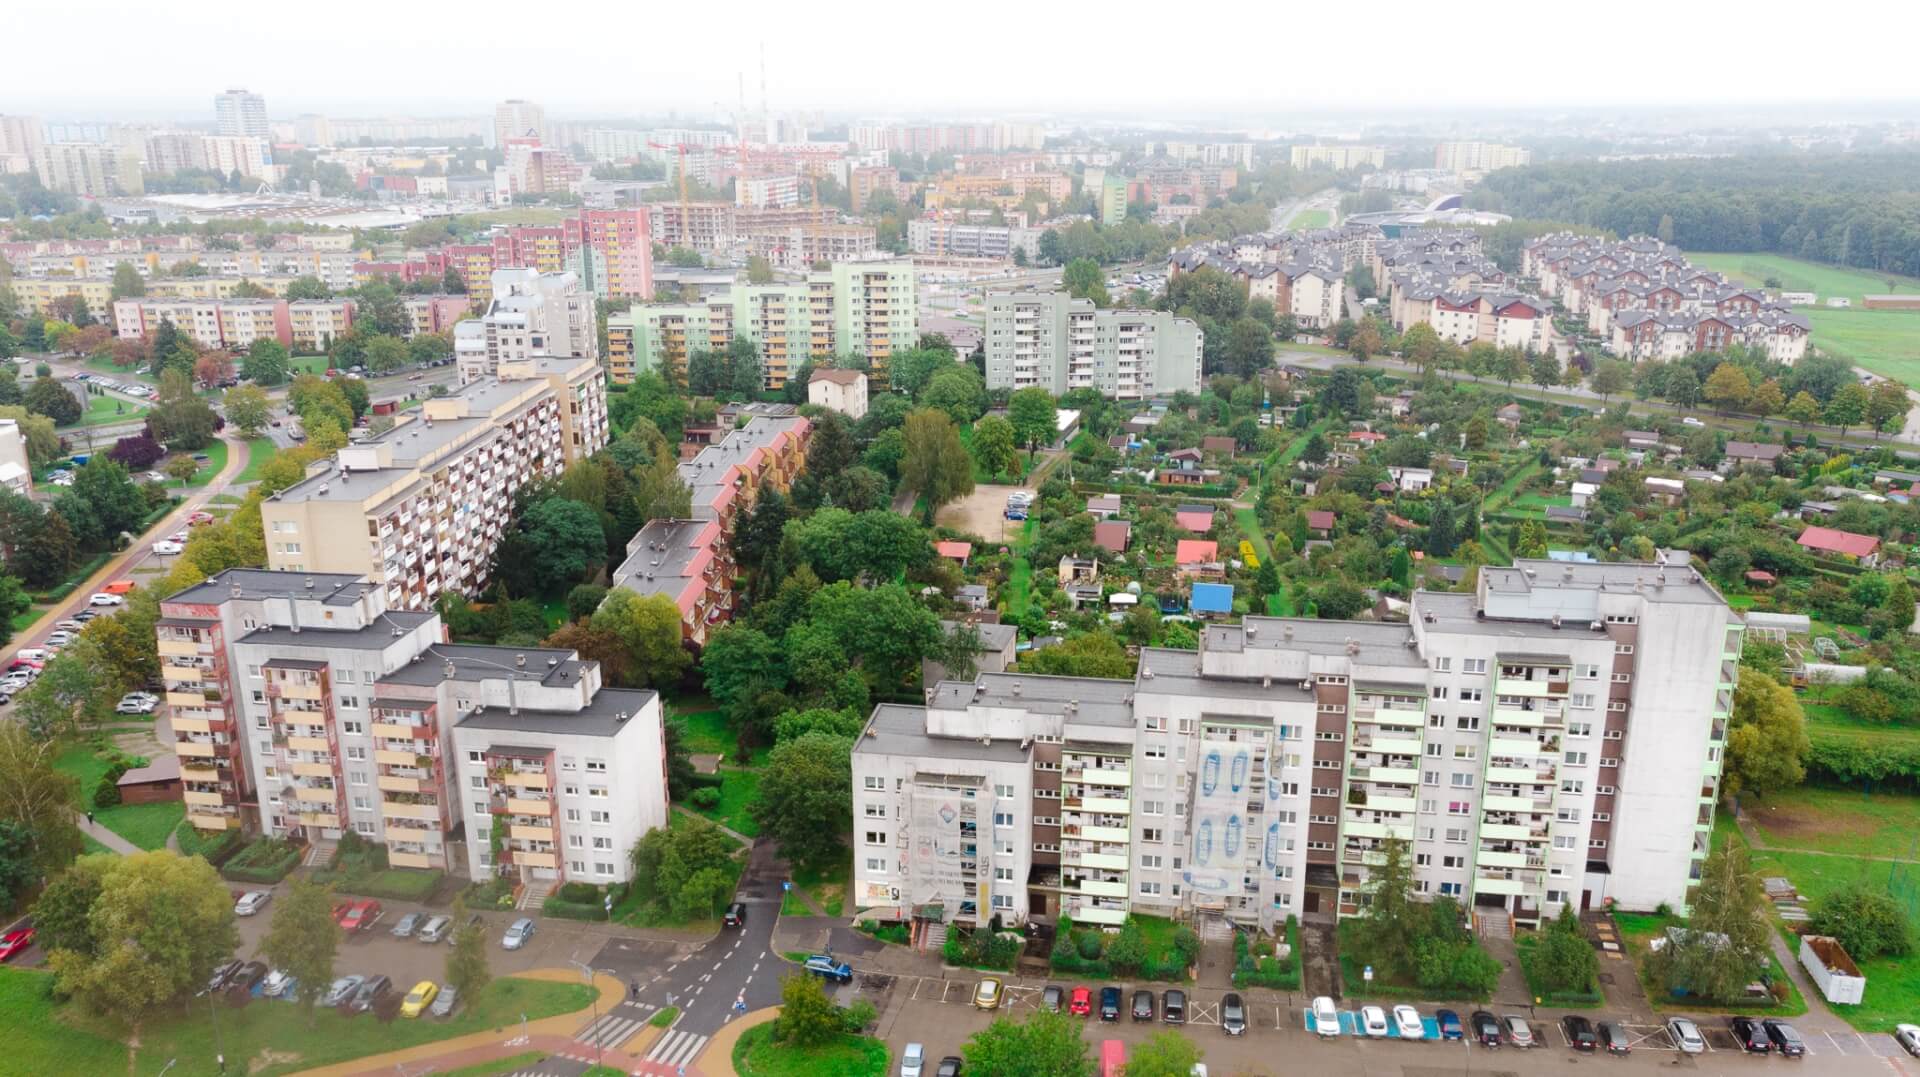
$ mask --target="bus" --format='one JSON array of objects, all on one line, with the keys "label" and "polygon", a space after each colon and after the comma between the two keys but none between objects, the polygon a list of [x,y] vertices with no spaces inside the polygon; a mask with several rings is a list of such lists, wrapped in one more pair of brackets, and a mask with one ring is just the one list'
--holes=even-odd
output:
[{"label": "bus", "polygon": [[1115,1039],[1107,1039],[1102,1042],[1100,1053],[1101,1073],[1103,1077],[1121,1077],[1126,1061],[1123,1041]]}]

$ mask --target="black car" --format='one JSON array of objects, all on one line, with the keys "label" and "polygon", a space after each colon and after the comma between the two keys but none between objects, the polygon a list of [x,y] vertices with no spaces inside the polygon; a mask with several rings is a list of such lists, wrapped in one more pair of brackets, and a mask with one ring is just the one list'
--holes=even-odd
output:
[{"label": "black car", "polygon": [[1472,1013],[1469,1018],[1469,1023],[1473,1037],[1481,1046],[1488,1048],[1499,1048],[1503,1038],[1501,1027],[1495,1016],[1488,1011],[1480,1010]]},{"label": "black car", "polygon": [[216,992],[224,988],[243,966],[244,962],[234,959],[219,965],[210,976],[207,987],[207,992]]},{"label": "black car", "polygon": [[1048,1012],[1059,1013],[1063,1007],[1064,991],[1060,986],[1049,984],[1043,990],[1041,1002],[1042,1008]]},{"label": "black car", "polygon": [[1222,999],[1222,1028],[1228,1035],[1239,1036],[1246,1031],[1246,1017],[1244,1005],[1240,996],[1236,993],[1228,993]]},{"label": "black car", "polygon": [[962,1070],[963,1060],[956,1056],[947,1056],[941,1060],[935,1073],[935,1077],[959,1077]]},{"label": "black car", "polygon": [[1178,1025],[1184,1023],[1186,1000],[1184,991],[1176,989],[1169,989],[1164,993],[1162,1003],[1162,1018],[1165,1023]]},{"label": "black car", "polygon": [[349,1012],[357,1013],[369,1011],[378,999],[389,991],[392,985],[390,978],[384,975],[378,975],[369,978],[355,991],[348,1003]]},{"label": "black car", "polygon": [[1119,988],[1115,986],[1102,987],[1100,994],[1099,1017],[1100,1021],[1118,1021],[1121,1010],[1121,993]]},{"label": "black car", "polygon": [[1762,1025],[1768,1039],[1774,1048],[1784,1057],[1802,1057],[1805,1053],[1804,1043],[1796,1030],[1782,1020],[1768,1018],[1763,1021]]},{"label": "black car", "polygon": [[269,972],[268,965],[258,961],[250,961],[245,964],[228,979],[222,990],[233,992],[250,992]]},{"label": "black car", "polygon": [[1599,1037],[1607,1052],[1618,1055],[1625,1055],[1631,1052],[1631,1041],[1629,1035],[1621,1025],[1611,1022],[1602,1022],[1598,1027]]},{"label": "black car", "polygon": [[1591,1021],[1584,1016],[1569,1015],[1562,1018],[1562,1027],[1569,1044],[1573,1049],[1586,1052],[1591,1052],[1597,1049],[1599,1040]]},{"label": "black car", "polygon": [[1729,1023],[1729,1029],[1737,1043],[1743,1050],[1751,1053],[1768,1054],[1772,1048],[1772,1042],[1765,1028],[1757,1021],[1744,1017],[1734,1017]]},{"label": "black car", "polygon": [[723,916],[723,926],[731,928],[743,927],[746,917],[746,908],[743,903],[733,902],[727,908]]},{"label": "black car", "polygon": [[1133,992],[1131,1012],[1134,1021],[1151,1021],[1155,1014],[1155,1004],[1154,995],[1151,990],[1141,989]]}]

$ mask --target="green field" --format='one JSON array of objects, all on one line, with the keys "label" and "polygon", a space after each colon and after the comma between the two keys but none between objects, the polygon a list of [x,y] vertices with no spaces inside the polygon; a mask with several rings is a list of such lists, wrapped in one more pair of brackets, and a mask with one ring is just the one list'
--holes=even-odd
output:
[{"label": "green field", "polygon": [[87,406],[80,420],[66,429],[133,421],[146,413],[146,407],[117,396],[92,396],[87,399]]},{"label": "green field", "polygon": [[1316,208],[1310,208],[1296,212],[1288,223],[1288,228],[1300,230],[1323,228],[1329,226],[1331,222],[1331,214],[1328,210]]},{"label": "green field", "polygon": [[1764,842],[1770,849],[1811,851],[1854,856],[1906,857],[1920,859],[1920,797],[1811,786],[1804,786],[1745,803],[1748,820],[1762,832]]},{"label": "green field", "polygon": [[277,447],[270,437],[264,435],[248,441],[248,457],[246,466],[234,481],[237,486],[259,481],[263,467],[278,452]]},{"label": "green field", "polygon": [[[96,822],[141,849],[156,850],[164,847],[168,836],[184,817],[184,804],[179,801],[134,805],[115,805],[94,810]],[[107,762],[97,756],[89,744],[76,744],[66,749],[54,762],[55,769],[74,776],[79,783],[78,792],[81,803],[75,805],[82,810],[91,805],[92,793],[107,769]]]},{"label": "green field", "polygon": [[6,1052],[8,1071],[26,1074],[85,1073],[124,1073],[127,1069],[127,1048],[111,1038],[77,1030],[59,1021],[55,1015],[60,1006],[52,996],[53,975],[35,970],[0,968],[0,1012],[9,1031]]},{"label": "green field", "polygon": [[1850,298],[1856,305],[1854,309],[1802,308],[1813,328],[1812,342],[1818,347],[1881,375],[1920,387],[1920,312],[1868,311],[1857,307],[1865,294],[1920,292],[1920,279],[1824,265],[1778,255],[1750,253],[1689,253],[1688,257],[1697,264],[1758,286],[1770,277],[1779,280],[1786,291],[1814,291],[1822,304],[1830,296]]}]

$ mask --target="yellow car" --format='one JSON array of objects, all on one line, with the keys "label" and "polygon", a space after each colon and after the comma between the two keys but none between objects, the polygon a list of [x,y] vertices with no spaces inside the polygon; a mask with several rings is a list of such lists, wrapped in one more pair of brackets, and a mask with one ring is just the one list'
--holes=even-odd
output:
[{"label": "yellow car", "polygon": [[440,991],[438,985],[432,981],[420,981],[407,995],[401,1009],[402,1016],[410,1018],[418,1018],[433,1001]]},{"label": "yellow car", "polygon": [[982,979],[977,986],[972,1002],[975,1008],[985,1010],[993,1010],[999,1007],[1002,997],[1002,983],[998,978],[988,977]]}]

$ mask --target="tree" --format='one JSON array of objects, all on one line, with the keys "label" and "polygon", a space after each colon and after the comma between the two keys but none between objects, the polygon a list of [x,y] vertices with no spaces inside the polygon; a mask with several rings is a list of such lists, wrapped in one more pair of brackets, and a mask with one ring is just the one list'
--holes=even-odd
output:
[{"label": "tree", "polygon": [[1275,349],[1272,331],[1265,325],[1251,317],[1244,317],[1232,323],[1224,350],[1227,371],[1243,378],[1254,377],[1271,365]]},{"label": "tree", "polygon": [[1692,914],[1684,934],[1649,960],[1655,979],[1671,989],[1684,990],[1710,1002],[1737,999],[1766,962],[1772,931],[1765,893],[1759,875],[1751,868],[1745,844],[1731,841],[1719,844],[1704,861],[1700,879],[1690,895]]},{"label": "tree", "polygon": [[[295,879],[276,905],[271,927],[259,946],[261,954],[273,967],[289,973],[302,984],[315,987],[332,981],[336,953],[340,939],[340,930],[331,913],[332,890],[303,879]],[[320,990],[302,989],[297,998],[311,1026]]]},{"label": "tree", "polygon": [[1112,678],[1132,678],[1136,671],[1136,662],[1112,634],[1105,631],[1097,631],[1071,637],[1060,643],[1031,651],[1018,661],[1021,671],[1042,675]]},{"label": "tree", "polygon": [[373,333],[396,337],[404,337],[412,328],[411,319],[398,292],[383,279],[377,279],[358,287],[355,312],[356,334],[362,325],[369,327]]},{"label": "tree", "polygon": [[629,665],[628,687],[663,687],[675,683],[692,661],[692,657],[682,644],[680,611],[671,598],[663,594],[641,596],[623,587],[609,594],[590,619],[594,630],[611,633],[625,650]]},{"label": "tree", "polygon": [[1443,342],[1430,324],[1426,322],[1418,322],[1408,327],[1402,335],[1401,350],[1404,357],[1421,371],[1423,383],[1427,381],[1432,368],[1436,365],[1441,353]]},{"label": "tree", "polygon": [[486,929],[482,923],[465,924],[456,930],[446,959],[445,974],[448,983],[470,1006],[491,980],[487,951]]},{"label": "tree", "polygon": [[87,550],[103,550],[115,543],[123,532],[139,533],[148,509],[144,496],[129,479],[126,470],[104,456],[95,456],[85,465],[76,470],[74,483],[56,494],[54,509],[67,520],[78,543]]},{"label": "tree", "polygon": [[1723,412],[1736,410],[1746,404],[1752,394],[1752,385],[1745,371],[1730,362],[1720,362],[1708,378],[1703,391],[1705,399],[1720,408]]},{"label": "tree", "polygon": [[271,404],[264,390],[256,384],[234,386],[225,392],[222,405],[225,416],[241,437],[250,439],[258,436],[271,423]]},{"label": "tree", "polygon": [[192,376],[193,381],[202,387],[212,387],[233,377],[233,364],[225,352],[208,352],[200,355],[194,365]]},{"label": "tree", "polygon": [[1381,334],[1370,318],[1361,325],[1357,326],[1346,349],[1360,362],[1364,363],[1372,356],[1380,352],[1384,345]]},{"label": "tree", "polygon": [[184,484],[190,481],[200,471],[200,465],[189,455],[181,454],[173,456],[164,466],[163,471],[168,477]]},{"label": "tree", "polygon": [[1313,589],[1312,596],[1316,609],[1316,616],[1322,619],[1349,620],[1354,618],[1370,604],[1364,592],[1344,580],[1331,580]]},{"label": "tree", "polygon": [[1113,305],[1106,287],[1105,275],[1097,262],[1087,258],[1079,258],[1071,261],[1063,268],[1062,285],[1073,298],[1091,300],[1096,307],[1105,308]]},{"label": "tree", "polygon": [[332,299],[332,290],[319,278],[311,275],[297,277],[289,282],[285,294],[289,301],[323,300]]},{"label": "tree", "polygon": [[289,378],[290,359],[287,349],[276,340],[266,337],[259,337],[252,342],[244,359],[242,370],[244,377],[257,385],[269,387],[280,385]]},{"label": "tree", "polygon": [[1017,462],[1017,446],[1013,425],[1003,416],[991,415],[977,421],[973,430],[973,454],[982,471],[992,477],[1012,472]]},{"label": "tree", "polygon": [[1876,440],[1881,433],[1894,431],[1903,425],[1906,417],[1912,406],[1912,401],[1903,383],[1888,379],[1877,382],[1871,391],[1865,413],[1867,423],[1874,431]]},{"label": "tree", "polygon": [[525,510],[514,533],[495,551],[496,575],[512,581],[516,593],[551,595],[563,592],[606,561],[606,539],[597,513],[588,505],[556,496],[541,498]]},{"label": "tree", "polygon": [[49,377],[39,377],[25,390],[23,401],[28,411],[47,417],[56,425],[70,425],[79,421],[83,413],[82,405],[65,385]]},{"label": "tree", "polygon": [[773,269],[768,259],[759,255],[749,256],[747,267],[748,283],[753,284],[767,284],[772,283],[774,276]]},{"label": "tree", "polygon": [[938,618],[903,584],[885,583],[865,591],[844,580],[817,589],[807,601],[807,621],[836,644],[845,662],[864,671],[882,694],[891,694],[920,662],[940,647],[942,634]]},{"label": "tree", "polygon": [[165,447],[148,434],[144,432],[118,439],[107,453],[108,459],[131,471],[146,471],[166,455]]},{"label": "tree", "polygon": [[399,370],[409,361],[408,347],[399,337],[382,333],[369,337],[365,347],[365,364],[372,372],[383,373]]},{"label": "tree", "polygon": [[176,370],[168,370],[161,376],[157,402],[148,417],[149,426],[155,437],[177,451],[198,451],[210,444],[220,424],[220,419],[204,399],[195,394],[191,376]]},{"label": "tree", "polygon": [[1835,393],[1826,405],[1823,414],[1825,422],[1838,428],[1843,435],[1848,427],[1859,424],[1866,418],[1871,398],[1866,387],[1857,382],[1849,382]]},{"label": "tree", "polygon": [[452,352],[452,342],[450,333],[418,333],[406,342],[407,360],[415,364],[422,365],[449,356]]},{"label": "tree", "polygon": [[[1063,1013],[1036,1011],[1021,1023],[1002,1016],[963,1044],[961,1050],[967,1070],[1005,1077],[1091,1077],[1095,1071],[1079,1021]],[[1192,1070],[1179,1071],[1183,1077]]]},{"label": "tree", "polygon": [[1754,389],[1747,402],[1748,410],[1754,414],[1764,418],[1781,412],[1787,405],[1778,379],[1769,378],[1760,382]]},{"label": "tree", "polygon": [[1810,425],[1819,421],[1821,417],[1821,407],[1819,401],[1805,390],[1798,391],[1785,408],[1785,415],[1794,422]]},{"label": "tree", "polygon": [[734,859],[735,843],[713,824],[701,819],[679,826],[652,830],[635,845],[631,854],[635,892],[657,915],[685,918],[714,916],[712,892],[708,885],[717,875],[729,885],[736,869]]},{"label": "tree", "polygon": [[900,467],[901,489],[917,493],[926,499],[929,517],[942,505],[973,492],[972,461],[946,412],[921,408],[909,414],[904,430],[904,454]]},{"label": "tree", "polygon": [[123,299],[146,296],[146,285],[144,279],[132,263],[123,261],[116,263],[113,273],[110,295],[111,300],[116,301]]},{"label": "tree", "polygon": [[1674,368],[1667,375],[1664,395],[1669,402],[1682,408],[1691,408],[1698,405],[1702,398],[1703,387],[1698,374],[1691,366],[1674,364]]},{"label": "tree", "polygon": [[1552,993],[1585,993],[1593,987],[1598,969],[1598,954],[1585,937],[1573,905],[1564,905],[1561,913],[1537,939],[1532,957],[1532,972],[1542,988]]},{"label": "tree", "polygon": [[53,762],[63,748],[49,737],[35,734],[16,721],[0,725],[0,823],[22,828],[31,836],[33,865],[44,877],[65,868],[83,850],[84,840],[73,820],[73,805],[78,801],[77,779],[54,768]]},{"label": "tree", "polygon": [[1744,670],[1735,691],[1727,739],[1726,759],[1723,771],[1723,792],[1731,798],[1747,792],[1761,797],[1799,784],[1805,777],[1804,761],[1810,750],[1802,708],[1792,689],[1755,670]]},{"label": "tree", "polygon": [[231,956],[238,943],[231,896],[212,866],[205,859],[163,851],[135,853],[121,858],[109,868],[88,914],[97,949],[92,956],[57,950],[49,958],[60,992],[74,996],[95,1013],[113,1014],[138,1029],[145,1016],[203,986],[215,965]]},{"label": "tree", "polygon": [[746,625],[730,624],[711,634],[701,656],[700,664],[708,692],[722,705],[731,706],[746,699],[757,685],[770,680],[777,685],[785,685],[782,648],[765,633]]},{"label": "tree", "polygon": [[1528,369],[1530,380],[1543,389],[1549,388],[1558,382],[1561,372],[1561,366],[1556,356],[1549,352],[1543,352],[1532,355],[1528,358]]},{"label": "tree", "polygon": [[949,363],[933,375],[921,396],[923,406],[946,412],[956,424],[970,423],[981,415],[986,401],[986,392],[983,380],[970,364]]},{"label": "tree", "polygon": [[1413,900],[1413,864],[1407,841],[1397,838],[1387,838],[1380,845],[1381,860],[1369,872],[1370,901],[1362,911],[1367,960],[1379,967],[1388,979],[1409,977],[1415,970],[1415,948],[1421,932],[1421,919]]},{"label": "tree", "polygon": [[1537,559],[1546,557],[1548,538],[1541,520],[1530,518],[1522,524],[1514,545],[1515,557]]},{"label": "tree", "polygon": [[1202,1058],[1202,1052],[1192,1040],[1176,1032],[1164,1031],[1155,1034],[1145,1042],[1135,1046],[1132,1056],[1122,1071],[1124,1077],[1190,1077]]},{"label": "tree", "polygon": [[819,978],[804,972],[794,972],[783,977],[781,987],[782,1003],[774,1034],[779,1041],[801,1048],[811,1048],[825,1043],[842,1033],[844,1025],[839,1009],[826,994]]},{"label": "tree", "polygon": [[926,388],[935,375],[956,363],[951,350],[918,347],[900,352],[890,357],[887,366],[888,381],[891,387],[917,399]]},{"label": "tree", "polygon": [[1044,388],[1028,387],[1014,391],[1008,400],[1009,418],[1019,442],[1027,448],[1031,456],[1038,447],[1051,444],[1057,435],[1057,411],[1054,399]]},{"label": "tree", "polygon": [[815,731],[775,746],[760,777],[760,799],[753,804],[753,819],[780,843],[781,854],[798,863],[825,866],[846,847],[841,836],[852,816],[852,739]]},{"label": "tree", "polygon": [[104,852],[79,857],[54,876],[33,906],[37,942],[45,952],[67,951],[89,959],[96,953],[97,945],[90,913],[108,872],[118,861],[118,855]]},{"label": "tree", "polygon": [[1905,956],[1913,949],[1913,938],[1905,907],[1884,888],[1856,880],[1816,898],[1810,910],[1811,926],[1815,933],[1836,937],[1855,962],[1882,956]]}]

